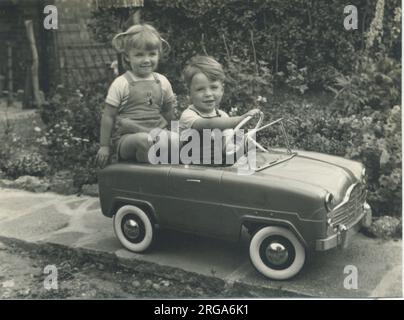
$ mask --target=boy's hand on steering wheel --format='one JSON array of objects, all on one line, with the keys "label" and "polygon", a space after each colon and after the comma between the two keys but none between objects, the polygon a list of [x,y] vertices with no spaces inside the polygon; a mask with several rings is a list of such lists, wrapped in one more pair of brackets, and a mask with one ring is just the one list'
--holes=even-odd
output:
[{"label": "boy's hand on steering wheel", "polygon": [[262,112],[262,111],[256,108],[257,109],[253,109],[249,111],[246,114],[245,112],[245,117],[252,116],[250,117],[255,117],[261,114]]},{"label": "boy's hand on steering wheel", "polygon": [[110,154],[110,147],[108,146],[101,146],[97,153],[96,158],[96,163],[99,167],[104,168],[107,164],[109,160]]}]

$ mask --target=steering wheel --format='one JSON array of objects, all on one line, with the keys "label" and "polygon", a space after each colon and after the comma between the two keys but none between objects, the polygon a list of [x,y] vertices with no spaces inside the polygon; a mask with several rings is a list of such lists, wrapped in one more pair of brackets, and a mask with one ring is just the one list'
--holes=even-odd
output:
[{"label": "steering wheel", "polygon": [[[253,118],[252,116],[248,116],[240,122],[225,139],[224,147],[226,152],[226,154],[231,154],[229,155],[236,153],[238,150],[238,146],[233,144],[234,138],[241,129],[243,127]],[[251,141],[258,147],[266,152],[268,151],[259,144],[251,137],[258,129],[261,126],[264,116],[263,112],[260,112],[259,117],[259,119],[254,129],[244,134],[243,139],[242,139],[246,145],[248,139],[249,140]]]}]

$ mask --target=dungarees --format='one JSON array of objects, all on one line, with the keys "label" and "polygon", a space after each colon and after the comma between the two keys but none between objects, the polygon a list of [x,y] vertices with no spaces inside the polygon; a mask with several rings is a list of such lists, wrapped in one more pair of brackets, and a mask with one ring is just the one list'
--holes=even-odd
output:
[{"label": "dungarees", "polygon": [[[118,108],[118,118],[128,119],[148,129],[147,133],[156,128],[163,128],[167,127],[167,122],[161,114],[163,105],[163,91],[160,81],[154,73],[153,74],[154,80],[144,80],[134,81],[128,71],[124,75],[129,84],[129,93],[128,100]],[[120,147],[125,138],[132,134],[122,134],[120,131],[120,126],[119,121],[117,121],[112,139],[112,143],[119,160],[120,160]],[[146,148],[150,146],[148,141],[142,141]]]}]

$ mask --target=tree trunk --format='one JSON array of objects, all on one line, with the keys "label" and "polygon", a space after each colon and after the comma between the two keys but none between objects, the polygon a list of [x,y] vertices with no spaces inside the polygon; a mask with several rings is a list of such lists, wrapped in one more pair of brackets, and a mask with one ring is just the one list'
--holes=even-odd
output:
[{"label": "tree trunk", "polygon": [[13,74],[12,65],[13,67],[12,58],[12,46],[10,42],[8,42],[7,45],[7,50],[8,56],[7,60],[8,70],[8,93],[7,106],[12,105],[13,101]]},{"label": "tree trunk", "polygon": [[36,106],[39,107],[43,104],[42,103],[41,94],[39,88],[38,67],[39,63],[38,54],[34,36],[33,25],[32,20],[26,20],[25,23],[28,39],[29,41],[32,54],[32,64],[31,69],[32,83],[33,93],[35,101]]}]

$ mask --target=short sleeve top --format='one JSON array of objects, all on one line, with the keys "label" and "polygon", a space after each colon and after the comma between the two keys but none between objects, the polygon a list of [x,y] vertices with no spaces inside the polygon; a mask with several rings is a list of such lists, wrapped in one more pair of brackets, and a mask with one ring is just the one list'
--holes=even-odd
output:
[{"label": "short sleeve top", "polygon": [[212,112],[208,113],[202,113],[198,110],[192,105],[191,105],[186,109],[185,109],[181,115],[179,122],[179,127],[180,131],[184,131],[183,130],[192,128],[193,125],[196,120],[203,118],[229,117],[227,113],[219,109],[212,110]]}]

